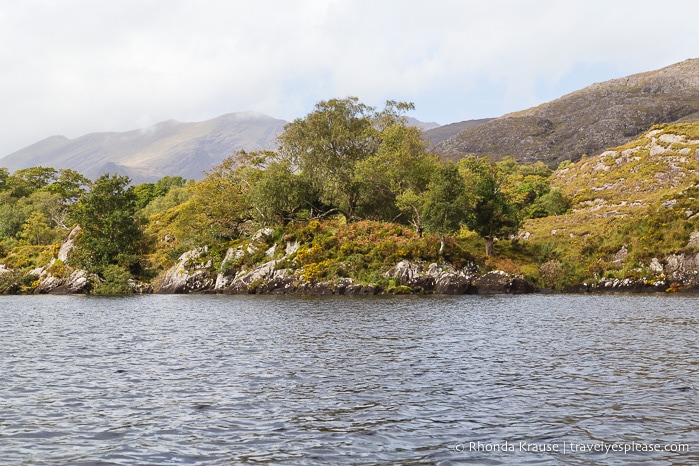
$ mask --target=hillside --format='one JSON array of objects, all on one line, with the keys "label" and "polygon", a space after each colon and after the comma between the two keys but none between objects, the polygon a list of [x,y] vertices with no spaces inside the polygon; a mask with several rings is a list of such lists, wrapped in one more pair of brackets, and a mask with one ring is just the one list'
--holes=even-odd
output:
[{"label": "hillside", "polygon": [[427,129],[424,133],[425,139],[431,144],[435,146],[439,143],[454,136],[465,129],[473,128],[493,120],[492,118],[484,118],[486,119],[469,120],[445,125]]},{"label": "hillside", "polygon": [[466,129],[437,145],[437,150],[448,157],[457,159],[469,154],[489,157],[495,160],[510,156],[520,161],[542,161],[554,166],[565,160],[578,161],[582,155],[597,155],[606,148],[620,145],[636,138],[654,124],[695,121],[699,120],[699,59],[692,59],[655,71],[647,72],[595,84],[534,108],[506,115],[478,126]]},{"label": "hillside", "polygon": [[74,139],[57,136],[50,137],[12,154],[0,160],[0,165],[13,170],[41,165],[57,168],[72,168],[94,179],[107,171],[128,175],[136,182],[153,181],[166,176],[180,176],[190,179],[201,179],[203,171],[220,162],[226,157],[242,149],[249,151],[276,148],[276,136],[281,133],[286,122],[253,112],[231,113],[208,121],[189,123],[178,122],[173,120],[159,123],[145,129],[122,132],[93,133]]},{"label": "hillside", "polygon": [[524,224],[521,236],[541,247],[540,261],[553,258],[569,262],[573,277],[570,283],[608,275],[649,277],[657,274],[658,265],[668,256],[680,252],[691,254],[699,244],[699,206],[696,201],[699,196],[699,123],[657,126],[631,142],[558,169],[552,176],[552,187],[558,187],[574,203],[569,214],[529,220]]}]

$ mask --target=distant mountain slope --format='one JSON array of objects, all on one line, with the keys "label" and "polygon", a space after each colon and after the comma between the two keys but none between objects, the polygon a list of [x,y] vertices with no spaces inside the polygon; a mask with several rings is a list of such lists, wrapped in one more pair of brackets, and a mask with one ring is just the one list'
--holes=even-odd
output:
[{"label": "distant mountain slope", "polygon": [[411,126],[415,126],[424,131],[435,129],[440,127],[440,125],[434,122],[423,122],[416,119],[412,117],[406,117],[407,124]]},{"label": "distant mountain slope", "polygon": [[699,59],[691,59],[662,69],[595,84],[534,108],[506,115],[478,126],[466,129],[437,145],[438,151],[448,157],[457,159],[469,154],[487,156],[497,160],[505,156],[511,156],[520,161],[533,161],[540,160],[552,164],[565,160],[578,160],[583,154],[594,155],[609,147],[624,144],[648,130],[653,124],[694,121],[699,121]]},{"label": "distant mountain slope", "polygon": [[91,178],[95,178],[106,172],[126,174],[136,182],[156,180],[167,175],[196,179],[202,178],[202,172],[221,162],[224,158],[242,149],[249,150],[276,149],[276,136],[281,133],[286,122],[253,112],[231,113],[205,122],[187,123],[172,121],[162,122],[145,129],[123,132],[93,133],[74,139],[57,136],[50,137],[1,159],[0,165],[11,170],[41,165],[57,168],[72,168]]},{"label": "distant mountain slope", "polygon": [[436,145],[445,140],[454,136],[465,129],[472,128],[484,124],[494,119],[492,118],[486,118],[484,119],[468,120],[427,129],[424,133],[424,138],[433,145]]}]

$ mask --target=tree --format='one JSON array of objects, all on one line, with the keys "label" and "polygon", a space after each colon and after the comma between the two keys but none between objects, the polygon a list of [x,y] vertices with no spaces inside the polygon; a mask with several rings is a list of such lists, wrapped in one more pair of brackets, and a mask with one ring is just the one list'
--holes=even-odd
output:
[{"label": "tree", "polygon": [[73,204],[78,201],[81,196],[86,192],[88,187],[90,184],[90,180],[79,172],[71,169],[62,169],[58,171],[58,175],[54,182],[46,187],[51,192],[60,195],[64,204],[68,205]]},{"label": "tree", "polygon": [[298,212],[304,208],[313,207],[314,203],[313,191],[306,179],[296,174],[288,160],[274,160],[261,172],[259,177],[251,189],[250,200],[254,209],[255,218],[260,223],[266,225],[280,223],[284,225],[291,221]]},{"label": "tree", "polygon": [[215,167],[206,174],[205,178],[191,186],[192,200],[184,207],[183,218],[179,221],[184,230],[190,232],[192,237],[197,237],[200,242],[204,243],[234,239],[240,236],[248,223],[255,218],[250,197],[251,190],[262,171],[261,165],[264,161],[255,153],[249,154],[242,151],[235,156],[228,157],[219,165]]},{"label": "tree", "polygon": [[381,131],[398,122],[400,112],[412,108],[412,104],[389,101],[383,111],[377,112],[374,108],[359,102],[355,96],[342,99],[334,99],[319,102],[312,113],[287,125],[284,132],[279,138],[281,155],[294,167],[298,167],[301,176],[305,178],[318,193],[320,201],[328,205],[330,210],[342,213],[348,221],[354,219],[358,207],[364,198],[361,181],[357,177],[357,164],[375,154],[381,142]]},{"label": "tree", "polygon": [[75,259],[82,266],[98,270],[102,270],[109,265],[118,265],[134,272],[138,270],[139,261],[145,247],[145,242],[142,227],[136,215],[136,198],[133,187],[129,187],[130,179],[124,176],[104,174],[94,182],[91,190],[80,199],[75,207],[75,218],[83,230],[78,238]]},{"label": "tree", "polygon": [[486,240],[486,255],[490,258],[494,253],[494,241],[496,237],[516,232],[519,222],[515,205],[502,190],[503,179],[498,172],[496,165],[484,159],[469,157],[460,160],[460,166],[467,186],[471,187],[473,196],[473,202],[467,217],[467,226]]},{"label": "tree", "polygon": [[12,195],[16,197],[22,197],[27,196],[34,192],[47,187],[55,181],[58,173],[54,168],[50,168],[38,166],[17,170],[8,178],[7,183],[12,191]]},{"label": "tree", "polygon": [[8,180],[10,176],[9,171],[7,168],[1,167],[0,170],[0,192],[4,191],[8,189],[9,189],[8,182]]},{"label": "tree", "polygon": [[19,236],[30,244],[33,245],[47,244],[53,241],[56,237],[56,231],[52,229],[44,215],[38,211],[33,211],[23,225]]},{"label": "tree", "polygon": [[428,231],[439,234],[440,238],[440,245],[439,254],[443,254],[445,243],[445,235],[458,230],[465,219],[466,207],[468,205],[467,194],[463,180],[456,165],[452,163],[445,163],[436,169],[426,194],[423,217],[425,225]]},{"label": "tree", "polygon": [[364,193],[361,209],[369,215],[381,220],[394,221],[399,220],[412,224],[420,234],[423,228],[421,211],[424,199],[423,195],[439,162],[436,157],[428,153],[427,146],[419,129],[400,122],[389,126],[380,132],[380,143],[375,154],[357,164],[357,178],[361,183],[361,188]]}]

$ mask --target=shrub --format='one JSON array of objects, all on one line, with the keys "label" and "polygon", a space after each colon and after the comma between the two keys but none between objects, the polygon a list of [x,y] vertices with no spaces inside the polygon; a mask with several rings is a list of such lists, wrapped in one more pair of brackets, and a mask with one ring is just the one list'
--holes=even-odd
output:
[{"label": "shrub", "polygon": [[95,295],[108,296],[115,296],[131,294],[131,288],[128,282],[132,275],[124,268],[117,265],[109,265],[104,268],[101,273],[103,281],[96,285],[93,291]]}]

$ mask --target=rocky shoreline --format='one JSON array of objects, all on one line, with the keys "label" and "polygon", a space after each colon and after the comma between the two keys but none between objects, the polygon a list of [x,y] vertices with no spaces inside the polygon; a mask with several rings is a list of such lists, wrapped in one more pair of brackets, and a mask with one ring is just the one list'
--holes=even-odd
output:
[{"label": "rocky shoreline", "polygon": [[[403,260],[382,275],[390,285],[358,283],[350,278],[342,278],[332,281],[304,281],[300,269],[290,268],[288,259],[298,250],[299,244],[289,243],[286,247],[285,256],[268,261],[252,267],[227,269],[223,265],[242,254],[242,246],[229,249],[220,266],[215,267],[207,247],[196,248],[181,255],[176,263],[152,284],[130,280],[129,285],[133,294],[177,294],[200,293],[237,294],[339,295],[409,294],[424,295],[505,294],[558,293],[553,290],[539,288],[521,276],[498,270],[483,273],[476,264],[470,263],[458,269],[447,263],[431,263]],[[655,274],[650,278],[624,279],[603,278],[595,282],[583,283],[566,288],[563,293],[636,293],[699,292],[699,254],[672,254],[663,260],[653,259],[647,268]],[[3,294],[88,294],[101,278],[85,271],[64,266],[73,247],[72,240],[79,230],[75,229],[61,247],[56,258],[45,266],[33,270],[28,274],[37,277],[31,286],[22,290],[18,283],[5,289]],[[2,265],[0,275],[13,272]],[[55,265],[61,264],[59,271]]]}]

